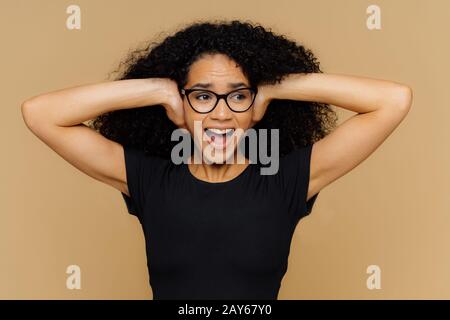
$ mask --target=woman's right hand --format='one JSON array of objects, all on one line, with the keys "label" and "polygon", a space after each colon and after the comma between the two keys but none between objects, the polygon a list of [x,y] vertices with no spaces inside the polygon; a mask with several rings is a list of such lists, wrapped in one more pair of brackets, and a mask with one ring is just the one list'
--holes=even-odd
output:
[{"label": "woman's right hand", "polygon": [[180,128],[186,129],[186,126],[184,114],[183,101],[178,89],[177,83],[173,80],[167,78],[164,85],[166,92],[166,101],[162,103],[166,111],[168,118],[176,125]]}]

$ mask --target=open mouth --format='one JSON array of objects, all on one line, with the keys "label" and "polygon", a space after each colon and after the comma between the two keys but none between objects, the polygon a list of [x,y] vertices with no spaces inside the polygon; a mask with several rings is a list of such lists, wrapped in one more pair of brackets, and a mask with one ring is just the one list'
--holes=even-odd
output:
[{"label": "open mouth", "polygon": [[208,143],[212,144],[214,147],[218,148],[222,148],[228,145],[231,140],[235,130],[234,128],[227,128],[223,129],[213,128],[205,128],[204,131],[206,135]]}]

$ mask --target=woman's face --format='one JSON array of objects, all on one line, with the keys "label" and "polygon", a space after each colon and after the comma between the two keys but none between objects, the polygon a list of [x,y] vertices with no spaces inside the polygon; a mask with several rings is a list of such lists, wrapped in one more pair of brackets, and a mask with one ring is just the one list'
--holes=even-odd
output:
[{"label": "woman's face", "polygon": [[[197,148],[201,151],[204,163],[224,163],[228,159],[237,161],[233,156],[237,153],[237,144],[251,124],[253,105],[244,112],[234,112],[227,105],[224,99],[220,99],[214,109],[207,113],[197,113],[190,105],[185,94],[183,102],[185,122]],[[204,89],[212,91],[218,94],[226,94],[241,88],[249,88],[249,82],[235,62],[225,55],[221,54],[210,54],[202,57],[191,65],[185,89]],[[204,112],[214,101],[215,97],[207,92],[195,91],[190,94],[189,98],[194,107],[201,108]],[[242,90],[234,93],[227,99],[232,106],[244,108],[249,99],[253,100],[253,96],[248,96],[249,91]]]}]

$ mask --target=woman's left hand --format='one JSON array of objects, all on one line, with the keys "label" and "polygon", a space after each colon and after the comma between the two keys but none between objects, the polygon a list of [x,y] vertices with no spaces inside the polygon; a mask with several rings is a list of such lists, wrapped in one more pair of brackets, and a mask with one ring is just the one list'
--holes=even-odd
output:
[{"label": "woman's left hand", "polygon": [[258,90],[254,103],[252,110],[252,121],[251,126],[255,125],[256,123],[262,119],[265,113],[270,102],[273,98],[271,95],[271,91],[272,85],[260,85],[259,87],[258,85]]}]

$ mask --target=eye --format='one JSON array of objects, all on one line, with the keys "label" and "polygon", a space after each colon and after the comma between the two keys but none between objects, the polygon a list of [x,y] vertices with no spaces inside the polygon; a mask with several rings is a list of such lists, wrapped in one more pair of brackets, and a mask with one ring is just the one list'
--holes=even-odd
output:
[{"label": "eye", "polygon": [[237,95],[233,95],[232,98],[240,97],[242,98],[238,99],[236,100],[241,100],[246,98],[245,95],[239,94],[235,94]]},{"label": "eye", "polygon": [[211,94],[207,93],[198,93],[195,95],[195,99],[197,100],[204,101],[209,99],[210,97],[211,99]]},{"label": "eye", "polygon": [[243,90],[238,92],[236,92],[229,97],[237,101],[240,101],[248,99],[250,94],[249,93],[249,92]]}]

